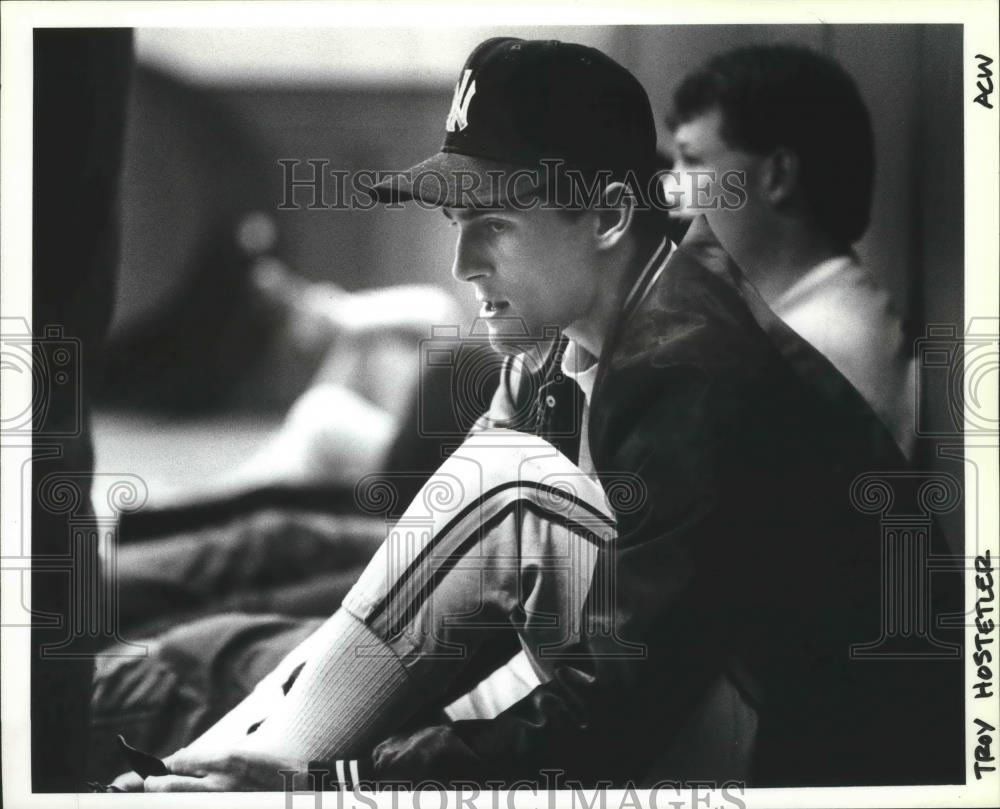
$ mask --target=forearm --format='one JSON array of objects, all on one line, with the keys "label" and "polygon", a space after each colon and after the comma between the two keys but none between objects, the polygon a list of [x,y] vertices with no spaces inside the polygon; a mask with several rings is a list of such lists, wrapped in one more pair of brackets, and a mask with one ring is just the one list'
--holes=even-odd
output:
[{"label": "forearm", "polygon": [[[370,747],[393,731],[425,702],[412,689],[397,657],[380,643],[361,621],[342,609],[284,658],[242,702],[188,746],[164,760],[173,775],[159,780],[153,789],[243,790],[284,788],[284,771],[295,770],[304,775],[310,760],[339,758],[346,751]],[[133,774],[121,775],[115,784],[126,791],[142,790],[144,783]]]},{"label": "forearm", "polygon": [[285,686],[297,669],[301,667],[318,648],[323,638],[322,631],[333,621],[331,617],[320,628],[286,655],[279,664],[256,685],[250,694],[187,747],[192,750],[209,750],[228,749],[244,742],[250,728],[258,724],[280,707],[285,695]]},{"label": "forearm", "polygon": [[286,695],[275,704],[269,714],[254,732],[241,738],[239,748],[305,761],[338,757],[355,750],[369,749],[392,732],[424,703],[421,695],[413,685],[396,656],[365,625],[342,608],[309,639],[311,647],[307,662]]}]

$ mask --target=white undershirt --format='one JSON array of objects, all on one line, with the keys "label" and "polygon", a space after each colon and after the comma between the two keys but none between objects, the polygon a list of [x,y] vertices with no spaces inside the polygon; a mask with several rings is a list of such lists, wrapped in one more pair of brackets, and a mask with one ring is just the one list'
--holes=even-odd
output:
[{"label": "white undershirt", "polygon": [[584,348],[570,339],[562,357],[561,370],[569,378],[575,381],[583,393],[585,401],[582,413],[578,465],[583,472],[590,477],[596,479],[597,475],[590,452],[588,423],[591,397],[598,370],[598,360]]},{"label": "white undershirt", "polygon": [[824,261],[808,272],[773,303],[772,311],[828,359],[861,394],[890,429],[904,454],[911,455],[914,445],[915,370],[913,357],[905,342],[903,329],[889,294],[853,255],[843,255]]}]

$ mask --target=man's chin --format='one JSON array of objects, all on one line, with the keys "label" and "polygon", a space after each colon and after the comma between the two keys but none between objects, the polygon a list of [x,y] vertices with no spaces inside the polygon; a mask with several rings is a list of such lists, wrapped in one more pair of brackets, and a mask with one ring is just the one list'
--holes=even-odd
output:
[{"label": "man's chin", "polygon": [[519,344],[523,345],[531,342],[532,338],[527,325],[522,318],[514,316],[496,316],[479,318],[473,328],[473,333],[485,334],[494,347]]},{"label": "man's chin", "polygon": [[488,339],[493,349],[501,353],[508,353],[513,350],[522,351],[531,344],[531,339],[525,335],[518,335],[506,333],[490,329],[488,332]]},{"label": "man's chin", "polygon": [[506,318],[486,322],[488,338],[492,348],[498,353],[505,354],[521,354],[534,351],[540,356],[544,355],[552,342],[555,330],[547,330],[543,332],[529,329],[521,318]]}]

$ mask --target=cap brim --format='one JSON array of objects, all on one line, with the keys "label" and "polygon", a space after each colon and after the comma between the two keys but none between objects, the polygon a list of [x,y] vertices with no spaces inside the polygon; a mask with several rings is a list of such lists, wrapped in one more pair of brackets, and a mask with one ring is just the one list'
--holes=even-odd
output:
[{"label": "cap brim", "polygon": [[432,207],[485,208],[501,206],[513,201],[526,202],[533,191],[542,185],[544,169],[540,166],[527,166],[450,152],[441,152],[403,172],[394,173],[373,187],[372,194],[379,202],[386,203],[417,201]]}]

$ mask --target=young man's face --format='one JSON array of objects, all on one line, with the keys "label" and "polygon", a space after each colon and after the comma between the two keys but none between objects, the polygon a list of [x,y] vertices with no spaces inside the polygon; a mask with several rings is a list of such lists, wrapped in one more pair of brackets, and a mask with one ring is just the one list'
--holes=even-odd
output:
[{"label": "young man's face", "polygon": [[588,317],[593,309],[597,292],[597,268],[593,240],[594,221],[589,215],[571,216],[563,212],[536,208],[525,211],[508,210],[480,212],[469,209],[443,209],[458,235],[452,273],[457,279],[472,284],[480,304],[479,315],[487,325],[491,342],[496,348],[506,344],[523,346],[527,340],[543,339],[545,327],[565,329]]},{"label": "young man's face", "polygon": [[[712,201],[705,210],[688,210],[692,215],[705,214],[713,231],[726,251],[739,263],[756,253],[762,240],[769,238],[773,213],[769,209],[761,192],[763,157],[729,145],[721,134],[723,120],[721,110],[715,108],[679,125],[674,132],[676,163],[674,169],[683,173],[690,172],[707,173],[705,177],[697,179],[700,186],[710,190],[697,201],[692,195],[685,198],[685,206]],[[738,172],[746,195],[745,204],[731,210],[716,204],[725,196],[719,186],[727,172]],[[682,175],[681,187],[688,191],[696,178]]]}]

